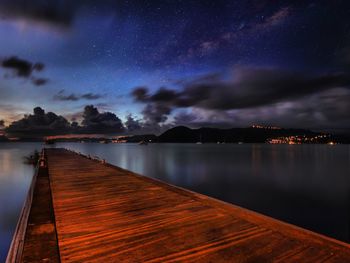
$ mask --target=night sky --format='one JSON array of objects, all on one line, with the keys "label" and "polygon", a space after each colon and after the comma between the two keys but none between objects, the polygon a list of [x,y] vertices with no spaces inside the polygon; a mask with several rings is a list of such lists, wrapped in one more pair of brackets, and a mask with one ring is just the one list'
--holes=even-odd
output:
[{"label": "night sky", "polygon": [[6,126],[32,112],[36,106],[63,116],[68,120],[81,122],[85,105],[95,105],[105,123],[112,117],[112,122],[119,118],[130,131],[157,131],[176,125],[226,127],[237,127],[261,124],[314,129],[339,130],[350,128],[350,7],[349,1],[195,1],[91,1],[1,0],[0,5],[0,118]]}]

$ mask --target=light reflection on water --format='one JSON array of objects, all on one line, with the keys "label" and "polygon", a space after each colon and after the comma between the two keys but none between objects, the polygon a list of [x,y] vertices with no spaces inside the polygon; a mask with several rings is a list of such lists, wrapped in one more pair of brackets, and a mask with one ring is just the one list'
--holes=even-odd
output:
[{"label": "light reflection on water", "polygon": [[7,253],[17,222],[20,213],[34,172],[33,166],[30,166],[23,163],[23,157],[31,153],[35,149],[40,149],[41,144],[35,143],[0,143],[0,263],[5,260]]},{"label": "light reflection on water", "polygon": [[[103,158],[109,162],[140,174],[152,177],[244,207],[343,240],[349,241],[350,204],[349,200],[350,164],[350,146],[346,145],[329,146],[325,145],[280,145],[246,144],[242,145],[230,144],[219,145],[213,144],[151,144],[144,146],[133,144],[59,143],[55,147],[64,147]],[[33,172],[33,168],[22,163],[22,156],[26,155],[36,149],[40,149],[41,144],[25,143],[3,144],[0,147],[0,262],[4,258],[24,200]]]},{"label": "light reflection on water", "polygon": [[345,241],[349,241],[350,204],[349,200],[350,178],[350,145],[282,145],[248,144],[243,145],[229,144],[222,145],[212,144],[151,144],[147,146],[142,146],[134,144],[109,145],[101,144],[82,144],[68,143],[63,146],[88,154],[99,156],[114,164],[141,174],[158,179],[266,214],[280,219]]}]

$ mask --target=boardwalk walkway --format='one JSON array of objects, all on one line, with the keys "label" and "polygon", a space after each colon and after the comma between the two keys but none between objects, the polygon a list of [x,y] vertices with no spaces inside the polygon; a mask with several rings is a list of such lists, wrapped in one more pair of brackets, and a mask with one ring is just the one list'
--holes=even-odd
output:
[{"label": "boardwalk walkway", "polygon": [[350,262],[350,245],[331,239],[211,198],[159,182],[107,164],[103,164],[63,149],[48,149],[46,152],[48,169],[40,169],[36,179],[28,219],[20,222],[27,229],[24,233],[18,230],[12,245],[8,262],[216,262]]}]

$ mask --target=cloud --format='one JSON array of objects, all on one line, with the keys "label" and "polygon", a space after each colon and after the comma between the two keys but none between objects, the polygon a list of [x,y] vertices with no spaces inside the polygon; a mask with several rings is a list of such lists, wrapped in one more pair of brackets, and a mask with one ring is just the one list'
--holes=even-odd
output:
[{"label": "cloud", "polygon": [[135,98],[136,101],[140,101],[143,102],[147,101],[148,93],[148,88],[146,87],[137,87],[132,91],[131,95]]},{"label": "cloud", "polygon": [[[26,23],[32,23],[41,25],[54,27],[65,30],[69,29],[73,25],[76,18],[81,12],[86,12],[88,9],[95,13],[99,11],[116,13],[120,15],[125,15],[125,9],[134,7],[134,5],[128,5],[121,1],[101,0],[97,2],[94,0],[67,0],[53,1],[33,0],[29,1],[23,0],[0,0],[0,18],[2,19],[23,21]],[[159,3],[148,3],[146,4],[141,1],[137,4],[150,9],[155,6],[158,6]]]},{"label": "cloud", "polygon": [[333,132],[337,132],[341,129],[350,131],[350,105],[348,102],[350,99],[350,90],[345,88],[337,88],[330,90],[326,90],[313,95],[285,102],[281,102],[274,104],[261,106],[253,108],[249,108],[229,110],[217,110],[211,109],[191,108],[191,110],[181,111],[174,117],[174,125],[183,125],[193,127],[219,127],[223,128],[236,127],[243,127],[253,125],[251,124],[274,125],[283,127],[315,129]]},{"label": "cloud", "polygon": [[79,99],[79,97],[73,93],[68,95],[66,95],[64,94],[64,90],[59,91],[57,94],[56,93],[53,97],[54,100],[61,101],[78,101]]},{"label": "cloud", "polygon": [[1,64],[3,68],[10,69],[14,71],[18,77],[26,77],[26,78],[30,76],[33,70],[33,65],[31,62],[15,57],[9,57],[11,58],[4,59]]},{"label": "cloud", "polygon": [[98,94],[88,93],[84,93],[86,94],[82,94],[80,97],[84,99],[91,100],[95,100],[103,97],[102,95]]},{"label": "cloud", "polygon": [[146,105],[142,112],[144,119],[145,123],[151,125],[156,125],[160,123],[164,123],[167,119],[167,117],[170,113],[172,109],[165,104],[159,103],[151,103]]},{"label": "cloud", "polygon": [[167,103],[172,101],[177,95],[176,91],[164,88],[160,88],[155,94],[151,95],[148,94],[148,89],[145,87],[138,87],[133,90],[131,94],[137,102],[141,102],[146,104],[142,111],[143,119],[143,129],[154,132],[159,132],[162,128],[172,110],[172,105],[167,106]]},{"label": "cloud", "polygon": [[15,56],[11,56],[13,57],[6,58],[0,61],[1,63],[1,67],[5,69],[11,70],[14,74],[12,77],[26,78],[31,80],[32,83],[37,86],[42,86],[47,84],[49,80],[46,78],[41,78],[33,76],[33,72],[35,71],[40,72],[44,70],[45,69],[45,65],[41,62],[33,63],[29,61],[22,59],[19,58]]},{"label": "cloud", "polygon": [[32,78],[32,83],[37,86],[41,86],[46,85],[49,81],[48,79],[44,78]]},{"label": "cloud", "polygon": [[4,120],[0,120],[0,129],[4,128],[5,124],[5,121]]},{"label": "cloud", "polygon": [[[326,73],[317,75],[286,71],[272,68],[256,68],[238,67],[233,72],[232,81],[224,80],[212,75],[189,82],[182,82],[182,89],[176,90],[162,87],[151,94],[146,87],[135,88],[132,93],[134,100],[145,105],[142,112],[145,122],[155,127],[169,122],[168,118],[173,111],[180,109],[189,109],[193,112],[182,111],[173,117],[173,125],[201,126],[200,125],[224,127],[242,125],[249,125],[266,120],[266,124],[299,125],[303,127],[309,127],[312,122],[319,127],[328,127],[349,126],[346,118],[350,117],[347,113],[348,109],[344,100],[349,99],[350,87],[350,74],[341,72],[337,73]],[[325,94],[334,94],[330,97],[324,98]],[[337,121],[343,115],[345,111],[345,117]],[[288,112],[285,105],[293,105],[288,107]],[[300,102],[307,103],[300,106]],[[306,105],[312,105],[311,109]]]},{"label": "cloud", "polygon": [[75,133],[96,133],[107,134],[112,133],[114,134],[123,133],[125,129],[121,119],[111,112],[99,112],[97,108],[92,105],[89,105],[84,108],[82,115],[82,122],[80,126],[74,120],[71,124],[67,119],[52,112],[45,113],[44,109],[37,107],[33,109],[33,114],[25,115],[22,119],[13,122],[6,128],[6,132],[10,134],[25,137],[39,137],[47,135],[57,135]]},{"label": "cloud", "polygon": [[53,99],[59,101],[76,101],[84,99],[85,100],[96,100],[103,97],[104,96],[100,94],[88,93],[82,94],[78,94],[72,93],[67,95],[63,94],[66,92],[64,90],[60,90],[58,93],[53,96]]},{"label": "cloud", "polygon": [[198,116],[193,113],[183,112],[181,112],[174,116],[174,123],[177,125],[187,125],[191,123],[196,122],[198,118]]},{"label": "cloud", "polygon": [[27,115],[23,118],[10,124],[8,128],[6,128],[6,132],[13,134],[21,134],[22,136],[39,135],[45,135],[66,133],[70,131],[70,125],[68,121],[63,117],[59,116],[52,112],[45,113],[43,109],[39,107],[35,107],[32,114]]},{"label": "cloud", "polygon": [[177,93],[173,90],[170,90],[163,87],[162,87],[155,93],[150,97],[150,100],[156,102],[169,101],[173,99],[176,94]]},{"label": "cloud", "polygon": [[234,72],[234,80],[229,82],[222,80],[203,82],[201,80],[193,82],[187,85],[181,90],[177,91],[165,88],[162,88],[150,95],[146,88],[137,88],[131,93],[136,101],[146,103],[153,103],[159,105],[167,104],[169,108],[178,108],[195,107],[207,109],[227,110],[249,108],[272,104],[283,101],[299,98],[323,91],[339,87],[350,87],[350,76],[345,73],[334,73],[319,75],[308,75],[268,68],[237,68]]},{"label": "cloud", "polygon": [[100,113],[97,108],[92,105],[89,105],[84,108],[82,124],[83,129],[85,132],[102,133],[119,133],[124,132],[125,129],[122,122],[120,118],[117,117],[114,113],[110,112],[106,112]]},{"label": "cloud", "polygon": [[65,27],[69,26],[72,22],[74,18],[75,13],[77,10],[77,5],[71,2],[77,2],[75,1],[46,1],[34,0],[30,1],[14,0],[5,0],[0,2],[0,14],[3,19],[24,19],[28,21],[33,21]]},{"label": "cloud", "polygon": [[143,127],[143,122],[142,124],[141,120],[136,119],[130,114],[129,113],[126,117],[125,126],[128,132],[131,133],[136,133],[141,131]]}]

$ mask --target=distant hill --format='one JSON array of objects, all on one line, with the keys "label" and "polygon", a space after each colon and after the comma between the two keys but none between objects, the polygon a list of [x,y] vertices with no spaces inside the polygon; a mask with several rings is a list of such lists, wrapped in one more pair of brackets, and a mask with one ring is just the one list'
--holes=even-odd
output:
[{"label": "distant hill", "polygon": [[[245,128],[233,128],[229,129],[211,128],[203,128],[193,129],[183,126],[177,126],[166,131],[158,136],[151,134],[124,136],[119,136],[119,141],[122,142],[136,143],[144,141],[147,142],[172,143],[194,143],[198,142],[207,143],[240,143],[265,143],[269,141],[274,140],[280,143],[287,143],[291,140],[297,143],[337,143],[350,144],[350,138],[349,134],[337,135],[332,135],[325,133],[312,131],[305,129],[290,129],[275,127],[254,126]],[[74,136],[68,136],[58,139],[53,139],[56,141],[66,141],[73,142],[77,141],[94,142],[99,142],[103,141],[108,142],[113,142],[117,140],[107,136],[101,136],[85,138]],[[44,141],[43,137],[38,138],[20,137],[15,141]],[[0,142],[10,141],[4,135],[0,134]]]},{"label": "distant hill", "polygon": [[160,142],[185,143],[193,143],[201,141],[201,142],[212,143],[220,142],[233,143],[243,142],[244,143],[262,143],[266,142],[270,138],[280,137],[287,136],[298,136],[302,135],[309,136],[316,136],[320,134],[309,130],[301,129],[287,129],[255,128],[251,127],[247,128],[233,128],[229,129],[209,128],[190,129],[190,128],[183,126],[180,126],[169,129],[158,137],[157,141]]}]

